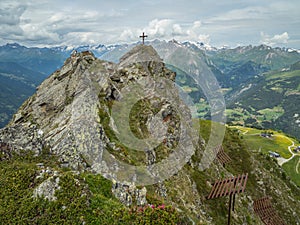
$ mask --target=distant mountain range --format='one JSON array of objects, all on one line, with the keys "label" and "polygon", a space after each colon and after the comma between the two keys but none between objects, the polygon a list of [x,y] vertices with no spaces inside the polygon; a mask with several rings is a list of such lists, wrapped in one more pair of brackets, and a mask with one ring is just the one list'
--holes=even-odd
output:
[{"label": "distant mountain range", "polygon": [[29,96],[33,94],[37,85],[43,81],[46,76],[40,72],[34,71],[24,67],[17,63],[11,62],[0,62],[0,121],[0,125],[4,126],[10,118],[11,116],[16,110]]},{"label": "distant mountain range", "polygon": [[[251,105],[253,109],[249,111],[250,105],[243,107],[243,104],[247,105],[251,99],[258,90],[263,88],[263,84],[273,81],[270,77],[270,71],[277,71],[278,76],[283,73],[292,73],[294,78],[288,78],[281,82],[290,82],[299,83],[299,75],[294,67],[298,66],[297,62],[300,61],[300,55],[299,50],[283,48],[273,48],[264,45],[256,46],[248,46],[238,47],[233,49],[225,48],[218,49],[201,43],[193,43],[189,42],[179,43],[173,40],[172,42],[187,49],[192,52],[203,61],[203,65],[207,66],[217,79],[223,91],[228,109],[228,121],[234,123],[240,121],[242,117],[237,117],[238,106],[245,109],[251,116],[246,117],[243,123],[255,126],[266,126],[284,130],[288,133],[295,135],[299,127],[291,128],[291,132],[282,128],[286,126],[287,118],[292,118],[296,112],[298,95],[285,95],[286,88],[281,94],[282,98],[278,98],[279,91],[272,90],[268,95],[263,92],[258,92],[268,99],[273,99],[267,102],[266,98],[262,98],[261,102],[264,102],[264,106],[254,100],[253,104],[259,104],[258,106]],[[66,58],[70,56],[71,52],[76,49],[79,52],[88,50],[93,52],[96,57],[113,62],[118,62],[120,57],[139,43],[106,46],[102,45],[71,47],[36,48],[28,48],[15,43],[0,46],[0,84],[1,88],[0,93],[0,127],[3,127],[9,121],[13,114],[22,103],[34,92],[36,87],[48,76],[53,72],[62,66]],[[195,82],[194,78],[177,70],[178,75],[176,79],[177,84],[187,91],[194,100],[198,108],[198,116],[208,118],[210,113],[209,106],[201,89]],[[256,115],[253,111],[258,110],[269,109],[274,112],[275,102],[283,101],[287,98],[290,103],[280,102],[281,108],[288,107],[276,120],[271,120],[267,115],[264,121],[252,119]],[[166,41],[155,40],[145,43],[151,45],[161,54],[172,50]],[[289,93],[297,92],[297,86],[289,86]],[[178,56],[178,60],[185,60]],[[286,113],[292,114],[286,117]],[[279,72],[283,69],[288,71]],[[276,112],[281,110],[276,108]],[[277,87],[269,87],[273,89]]]},{"label": "distant mountain range", "polygon": [[34,93],[37,86],[50,74],[62,65],[67,56],[66,52],[59,49],[39,48],[29,48],[16,44],[8,44],[0,47],[0,88],[0,127],[3,127],[10,120],[12,116],[25,100]]},{"label": "distant mountain range", "polygon": [[227,107],[227,115],[228,121],[234,124],[238,124],[248,126],[253,126],[261,128],[276,128],[294,136],[300,139],[300,107],[299,109],[300,101],[300,61],[282,70],[268,72],[262,76],[255,78],[248,82],[248,88],[244,89],[234,100],[228,102]]}]

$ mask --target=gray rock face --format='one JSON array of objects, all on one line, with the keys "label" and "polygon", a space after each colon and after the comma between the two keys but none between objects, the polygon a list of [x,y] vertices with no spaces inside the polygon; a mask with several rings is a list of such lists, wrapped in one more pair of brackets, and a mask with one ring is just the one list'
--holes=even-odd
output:
[{"label": "gray rock face", "polygon": [[[162,77],[174,82],[176,74],[165,68],[164,64],[154,49],[150,46],[141,45],[136,47],[122,57],[119,64],[97,60],[91,52],[72,53],[71,57],[66,60],[62,68],[56,71],[43,82],[37,89],[36,93],[25,102],[18,111],[8,126],[0,130],[0,142],[9,144],[13,150],[33,150],[38,156],[46,147],[54,154],[59,155],[60,165],[79,170],[91,168],[92,171],[107,171],[106,177],[113,178],[115,176],[108,171],[122,171],[121,165],[103,161],[107,154],[107,149],[111,148],[117,151],[121,150],[110,142],[110,138],[106,133],[99,111],[106,112],[111,128],[116,132],[114,121],[110,116],[110,107],[103,102],[119,101],[122,97],[122,89],[134,82],[138,82],[145,77]],[[132,183],[129,189],[119,182],[114,189],[115,195],[128,206],[135,199],[137,205],[146,205],[146,189],[136,189]],[[149,121],[146,125],[152,134],[160,136],[167,131],[165,126],[160,129],[155,125],[173,112],[161,112],[147,116]],[[58,186],[56,179],[48,179],[36,189],[35,196],[46,196],[50,200],[55,200],[54,194]],[[151,149],[146,156],[149,165],[154,164],[156,160],[155,152]],[[156,93],[150,93],[150,100]],[[115,156],[109,156],[111,160]]]},{"label": "gray rock face", "polygon": [[43,182],[34,190],[33,195],[35,198],[40,197],[46,199],[50,201],[54,201],[58,198],[55,195],[56,190],[58,190],[60,189],[59,182],[59,177],[51,177],[49,178]]},{"label": "gray rock face", "polygon": [[171,72],[165,68],[162,61],[154,49],[150,46],[138,46],[122,57],[119,64],[107,62],[96,59],[91,52],[74,53],[65,62],[63,67],[55,72],[42,83],[37,89],[36,93],[23,104],[8,126],[0,130],[0,142],[8,143],[16,150],[22,149],[35,151],[36,154],[40,154],[44,147],[48,146],[52,153],[59,155],[62,163],[76,169],[83,169],[101,156],[109,141],[100,122],[98,113],[100,108],[109,113],[108,107],[104,104],[100,104],[101,99],[114,100],[118,100],[121,96],[120,90],[129,83],[142,77],[147,76],[161,76],[173,80],[175,79],[175,73]]},{"label": "gray rock face", "polygon": [[150,62],[150,61],[154,62],[158,62],[162,63],[162,59],[160,57],[157,53],[152,46],[148,46],[145,45],[141,46],[137,46],[120,58],[120,64],[118,65],[122,66],[130,64],[133,62]]},{"label": "gray rock face", "polygon": [[147,192],[146,188],[144,187],[140,189],[139,189],[132,183],[125,183],[121,184],[121,183],[114,182],[113,184],[112,191],[113,193],[124,205],[129,206],[133,204],[133,203],[139,206],[142,206],[147,204],[146,196]]},{"label": "gray rock face", "polygon": [[[8,127],[0,130],[0,137],[2,141],[11,144],[16,149],[25,149],[32,150],[39,154],[46,144],[50,147],[52,152],[59,155],[62,162],[69,162],[69,165],[74,168],[81,168],[86,166],[83,161],[81,155],[88,155],[93,146],[86,144],[90,142],[90,136],[97,135],[101,127],[99,123],[98,112],[99,102],[98,95],[100,88],[104,89],[108,87],[108,74],[101,71],[104,70],[103,62],[95,58],[91,52],[83,52],[74,55],[66,61],[62,68],[54,73],[39,86],[36,93],[24,103]],[[96,149],[100,155],[104,145],[103,143],[99,143]],[[99,67],[96,73],[91,71],[92,66]]]},{"label": "gray rock face", "polygon": [[10,146],[10,149],[18,151],[19,150],[33,150],[37,156],[38,155],[42,152],[42,151],[45,146],[46,142],[43,138],[43,134],[42,130],[38,129],[37,125],[29,123],[25,123],[21,124],[17,124],[0,129],[0,143],[5,143]]},{"label": "gray rock face", "polygon": [[52,169],[48,167],[45,168],[44,164],[42,163],[38,163],[37,166],[41,169],[36,177],[36,179],[42,179],[46,177],[50,177],[49,178],[42,182],[39,186],[35,188],[33,192],[33,196],[34,198],[38,198],[38,197],[46,199],[50,201],[54,201],[58,199],[55,195],[55,192],[61,188],[59,185],[60,180],[60,176],[59,172]]}]

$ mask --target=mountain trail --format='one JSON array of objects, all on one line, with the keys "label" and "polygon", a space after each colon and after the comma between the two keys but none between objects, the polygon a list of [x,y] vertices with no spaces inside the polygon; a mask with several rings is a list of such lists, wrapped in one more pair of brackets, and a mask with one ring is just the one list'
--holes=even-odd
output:
[{"label": "mountain trail", "polygon": [[280,157],[278,160],[278,164],[281,166],[285,163],[289,161],[294,158],[295,155],[293,151],[292,152],[292,147],[295,147],[295,145],[294,141],[293,141],[289,138],[282,135],[273,135],[275,136],[279,136],[284,137],[290,141],[291,141],[292,145],[288,146],[288,148],[289,152],[293,155],[291,157],[287,159]]}]

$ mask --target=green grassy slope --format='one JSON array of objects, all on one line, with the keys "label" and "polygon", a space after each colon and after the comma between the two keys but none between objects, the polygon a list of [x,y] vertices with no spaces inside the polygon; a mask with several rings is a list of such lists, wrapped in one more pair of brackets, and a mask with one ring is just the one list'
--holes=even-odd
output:
[{"label": "green grassy slope", "polygon": [[297,185],[300,186],[300,155],[296,156],[291,160],[287,163],[283,164],[283,168],[286,172]]},{"label": "green grassy slope", "polygon": [[[132,207],[128,208],[122,205],[111,193],[112,182],[104,178],[100,175],[96,175],[89,173],[80,173],[60,168],[57,163],[55,157],[44,155],[40,157],[34,157],[32,154],[24,153],[15,157],[8,161],[0,161],[0,224],[102,224],[151,224],[170,224],[181,223],[186,219],[171,206],[165,206],[164,209],[147,207],[143,208]],[[37,178],[37,174],[42,170],[37,165],[37,163],[43,163],[47,170],[55,171],[60,174],[60,180],[59,184],[61,188],[56,193],[57,201],[49,201],[42,198],[33,199],[33,189],[49,177]],[[162,204],[159,198],[155,203]]]},{"label": "green grassy slope", "polygon": [[[251,147],[244,136],[235,128],[226,130],[223,146],[226,153],[231,157],[232,161],[225,168],[216,161],[208,168],[203,171],[198,167],[202,154],[209,137],[211,123],[207,121],[201,121],[201,135],[203,139],[201,147],[197,150],[190,161],[176,174],[164,182],[167,192],[167,197],[162,197],[159,193],[159,184],[147,186],[147,202],[156,206],[165,204],[165,208],[140,208],[134,205],[130,207],[125,207],[112,195],[111,188],[112,183],[101,176],[86,172],[79,173],[60,167],[55,156],[51,156],[46,153],[38,157],[23,153],[7,160],[2,157],[0,162],[0,210],[1,224],[81,224],[85,221],[85,224],[192,224],[190,220],[194,220],[198,224],[225,224],[227,220],[227,211],[228,197],[220,198],[216,200],[206,200],[206,197],[211,189],[211,185],[215,180],[247,172],[249,176],[245,193],[236,196],[236,208],[232,218],[232,224],[263,224],[253,212],[252,206],[253,200],[267,195],[272,197],[273,206],[287,224],[296,224],[300,219],[292,213],[300,211],[300,191],[291,180],[290,175],[279,167],[275,161],[261,152],[252,151],[256,148]],[[40,198],[32,199],[34,189],[48,177],[36,178],[42,169],[36,163],[43,163],[44,167],[59,174],[61,188],[56,193],[57,200],[53,202]],[[255,133],[252,129],[249,133]]]}]

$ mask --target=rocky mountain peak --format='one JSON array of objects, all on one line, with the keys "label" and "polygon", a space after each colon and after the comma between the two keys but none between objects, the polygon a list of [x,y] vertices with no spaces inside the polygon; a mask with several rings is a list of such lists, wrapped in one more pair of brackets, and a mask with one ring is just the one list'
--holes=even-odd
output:
[{"label": "rocky mountain peak", "polygon": [[150,46],[141,45],[136,47],[122,57],[119,64],[104,61],[97,59],[90,51],[78,52],[74,51],[61,68],[48,77],[37,89],[36,93],[25,102],[14,116],[12,120],[8,126],[0,130],[0,142],[8,144],[15,150],[25,149],[32,150],[38,155],[44,148],[48,148],[53,153],[59,155],[61,162],[68,165],[73,168],[85,168],[106,149],[109,142],[109,138],[105,134],[103,126],[99,117],[99,111],[105,112],[109,120],[109,107],[107,102],[120,99],[122,88],[131,83],[147,76],[160,76],[165,77],[171,80],[175,80],[175,73],[165,68],[164,64],[154,49]]},{"label": "rocky mountain peak", "polygon": [[[134,156],[128,156],[126,147],[118,142],[115,136],[119,131],[112,113],[123,114],[116,109],[112,109],[113,104],[123,98],[122,94],[123,88],[135,84],[147,84],[147,78],[163,77],[172,84],[175,78],[175,73],[167,69],[155,50],[150,46],[137,46],[122,57],[120,63],[116,64],[98,59],[90,51],[78,52],[74,51],[61,68],[48,77],[37,89],[36,93],[22,105],[8,126],[0,130],[0,144],[16,151],[25,150],[34,150],[35,155],[39,155],[46,150],[59,157],[59,165],[77,170],[90,170],[94,172],[104,174],[108,178],[121,182],[119,175],[125,169],[121,161],[113,161],[117,158],[130,162]],[[168,127],[174,131],[164,141],[164,145],[172,146],[176,144],[174,140],[178,137],[178,125],[175,121],[175,114],[166,99],[161,100],[156,97],[155,89],[151,89],[158,84],[152,83],[147,97],[138,96],[136,104],[139,108],[125,104],[125,108],[135,108],[137,118],[131,118],[130,113],[125,119],[129,119],[136,129],[135,134],[140,135],[151,132],[157,134],[156,122],[162,124],[165,132]],[[145,145],[138,150],[143,151],[144,163],[149,165],[155,163],[157,155],[151,150],[144,151]],[[129,198],[123,199],[123,192],[122,185],[116,185],[113,192],[125,204],[131,204]],[[141,202],[145,203],[145,191],[138,192],[134,189],[133,193],[138,193]],[[164,84],[160,83],[159,88],[164,90]]]},{"label": "rocky mountain peak", "polygon": [[[153,77],[164,77],[173,81],[175,81],[175,73],[166,69],[162,59],[160,57],[156,51],[152,46],[143,45],[140,45],[136,46],[120,58],[120,61],[118,65],[118,69],[121,70],[125,67],[129,68],[124,70],[128,72],[125,72],[128,74],[137,69],[139,70],[139,75],[137,76],[145,76],[149,75]],[[135,77],[137,75],[134,71]]]},{"label": "rocky mountain peak", "polygon": [[122,57],[120,59],[120,65],[127,65],[132,63],[149,61],[162,62],[162,60],[158,54],[152,46],[144,45],[140,45],[136,46],[127,53]]}]

